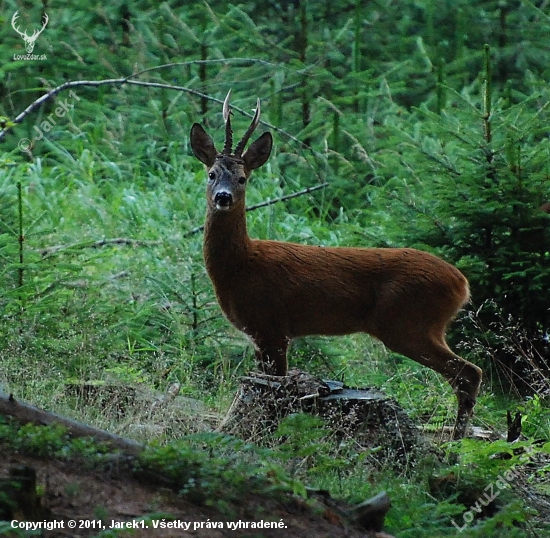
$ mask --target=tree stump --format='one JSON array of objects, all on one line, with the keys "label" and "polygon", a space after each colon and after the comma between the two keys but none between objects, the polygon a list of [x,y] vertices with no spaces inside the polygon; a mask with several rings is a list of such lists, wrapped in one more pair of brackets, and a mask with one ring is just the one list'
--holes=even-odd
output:
[{"label": "tree stump", "polygon": [[323,418],[340,439],[353,439],[359,450],[376,449],[375,458],[383,462],[391,461],[400,464],[407,462],[413,450],[422,440],[419,430],[401,407],[392,399],[379,390],[372,388],[357,389],[346,387],[342,382],[321,380],[299,370],[290,370],[287,376],[272,376],[260,373],[255,373],[241,378],[241,384],[232,404],[218,430],[258,444],[263,444],[267,438],[271,438],[280,421],[292,413],[304,412]]}]

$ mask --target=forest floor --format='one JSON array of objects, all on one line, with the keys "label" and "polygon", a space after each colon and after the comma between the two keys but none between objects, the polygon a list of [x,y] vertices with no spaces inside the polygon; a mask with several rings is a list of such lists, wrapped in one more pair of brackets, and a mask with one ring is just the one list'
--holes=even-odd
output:
[{"label": "forest floor", "polygon": [[[60,537],[125,536],[153,538],[157,536],[165,538],[180,537],[220,538],[230,536],[304,538],[314,536],[320,538],[370,538],[376,535],[363,532],[347,527],[333,511],[315,511],[303,501],[287,495],[278,500],[253,498],[244,492],[240,507],[230,506],[234,515],[229,517],[212,507],[195,505],[180,497],[172,490],[138,480],[116,466],[107,471],[88,468],[81,463],[25,456],[17,453],[2,454],[0,462],[0,480],[5,479],[13,468],[21,466],[30,467],[36,471],[36,482],[40,497],[36,503],[32,520],[52,523],[56,521],[61,528],[46,531],[43,535],[48,538]],[[131,522],[142,517],[147,518],[136,528],[109,534],[108,529],[122,528],[120,522]],[[254,528],[230,528],[228,524],[240,522],[255,522]],[[285,527],[267,529],[258,527],[261,521],[281,524]],[[154,528],[153,521],[175,524],[181,528]],[[28,514],[15,513],[10,516],[20,521],[29,520]],[[13,532],[4,534],[0,531],[3,536],[22,536]],[[76,528],[69,527],[71,521],[76,522]]]},{"label": "forest floor", "polygon": [[[94,467],[93,458],[70,459],[32,456],[11,448],[16,442],[11,435],[5,435],[0,445],[0,536],[15,537],[36,535],[20,532],[20,528],[10,530],[9,521],[57,523],[57,527],[38,535],[48,538],[67,537],[84,537],[113,538],[118,536],[223,538],[232,536],[262,538],[308,538],[312,536],[323,538],[388,538],[387,534],[362,531],[352,527],[347,516],[350,506],[317,492],[307,500],[281,491],[273,492],[271,474],[265,489],[241,487],[242,481],[229,493],[222,484],[211,502],[196,503],[189,494],[183,494],[156,471],[135,473],[129,459],[111,453],[102,455],[99,466]],[[508,492],[534,511],[523,524],[529,536],[545,536],[550,526],[550,490],[548,483],[550,456],[547,449],[534,445],[515,469],[512,483],[504,485]],[[434,494],[446,499],[445,487],[450,488],[448,493],[458,497],[457,501],[471,512],[489,490],[496,493],[483,518],[497,517],[508,501],[501,503],[500,488],[489,480],[480,483],[466,480],[457,473],[446,473],[440,487]],[[36,479],[26,488],[15,489],[11,486],[14,470],[21,474],[22,468],[36,474]],[[435,449],[443,439],[433,432],[423,438]],[[48,437],[35,438],[27,431],[28,440],[48,447]],[[393,511],[398,511],[403,500],[393,498]],[[484,464],[481,454],[476,461],[477,466]],[[222,476],[227,476],[227,467],[221,467]],[[471,434],[477,437],[481,434],[474,428]],[[190,459],[184,470],[194,464]],[[507,450],[502,456],[510,456]],[[204,480],[212,480],[206,474]]]}]

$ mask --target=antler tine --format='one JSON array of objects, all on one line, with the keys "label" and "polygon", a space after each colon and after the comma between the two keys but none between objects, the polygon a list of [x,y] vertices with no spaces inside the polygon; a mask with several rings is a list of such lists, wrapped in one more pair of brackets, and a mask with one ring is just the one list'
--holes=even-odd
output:
[{"label": "antler tine", "polygon": [[[13,16],[11,21],[13,29],[20,35],[22,36],[24,35],[19,29],[15,27],[16,22],[19,17],[18,11],[16,11]],[[26,31],[25,34],[26,36]]]},{"label": "antler tine", "polygon": [[225,123],[229,119],[230,109],[229,105],[229,101],[232,89],[229,89],[223,104],[223,116]]},{"label": "antler tine", "polygon": [[260,100],[258,97],[256,111],[250,126],[249,127],[241,140],[237,145],[235,149],[235,157],[241,157],[243,151],[250,137],[258,125],[260,118]]},{"label": "antler tine", "polygon": [[230,155],[232,151],[233,140],[232,139],[232,130],[230,121],[230,117],[232,113],[229,104],[231,89],[230,89],[224,101],[223,106],[223,116],[225,124],[225,142],[223,150],[223,155]]}]

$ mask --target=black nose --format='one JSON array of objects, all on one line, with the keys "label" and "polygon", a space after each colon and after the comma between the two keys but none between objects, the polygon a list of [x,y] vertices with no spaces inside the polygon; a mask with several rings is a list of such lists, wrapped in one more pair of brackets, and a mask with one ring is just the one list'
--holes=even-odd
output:
[{"label": "black nose", "polygon": [[215,194],[214,200],[217,206],[222,207],[229,207],[232,205],[233,201],[232,196],[230,193],[222,191]]}]

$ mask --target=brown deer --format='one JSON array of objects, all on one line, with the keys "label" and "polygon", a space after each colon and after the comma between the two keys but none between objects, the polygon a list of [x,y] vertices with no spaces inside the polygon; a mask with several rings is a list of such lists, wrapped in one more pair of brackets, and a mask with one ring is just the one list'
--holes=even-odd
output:
[{"label": "brown deer", "polygon": [[222,153],[216,149],[212,139],[197,122],[192,126],[190,139],[193,153],[207,168],[207,211],[204,232],[204,257],[207,271],[213,283],[219,304],[228,320],[252,339],[257,349],[256,356],[264,372],[282,376],[287,374],[287,349],[291,339],[308,335],[341,335],[359,332],[368,333],[380,340],[390,349],[442,374],[455,390],[458,398],[458,412],[453,434],[454,439],[463,437],[475,404],[482,376],[481,369],[452,352],[445,341],[445,329],[469,298],[469,284],[459,270],[434,255],[410,248],[354,248],[310,246],[285,242],[252,239],[248,236],[245,215],[245,192],[250,172],[266,163],[272,148],[272,135],[265,132],[243,153],[248,141],[259,122],[260,112],[259,99],[252,123],[233,152],[233,146],[228,93],[223,106],[225,125],[225,143]]}]

